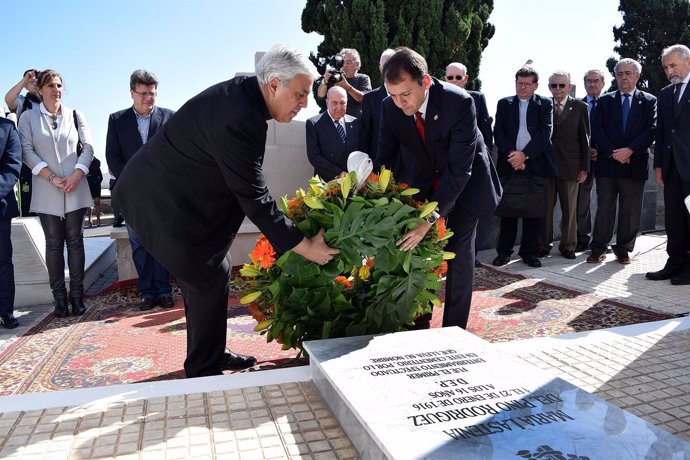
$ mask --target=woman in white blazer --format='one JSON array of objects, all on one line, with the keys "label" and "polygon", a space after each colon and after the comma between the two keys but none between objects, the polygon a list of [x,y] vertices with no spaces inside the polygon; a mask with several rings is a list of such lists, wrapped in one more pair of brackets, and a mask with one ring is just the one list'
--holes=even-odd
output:
[{"label": "woman in white blazer", "polygon": [[[31,169],[33,174],[30,211],[38,214],[46,237],[46,263],[49,275],[49,280],[55,301],[55,313],[59,318],[69,315],[64,274],[64,247],[67,246],[67,260],[70,277],[70,295],[73,315],[83,315],[86,308],[83,301],[84,288],[83,284],[85,260],[83,238],[83,225],[85,212],[92,204],[88,183],[84,176],[88,173],[93,154],[90,133],[84,115],[60,104],[64,90],[62,76],[54,70],[44,70],[37,75],[38,91],[42,101],[38,109],[25,112],[19,120],[19,130],[22,147],[23,162]],[[79,140],[84,144],[81,154],[76,153]]]}]

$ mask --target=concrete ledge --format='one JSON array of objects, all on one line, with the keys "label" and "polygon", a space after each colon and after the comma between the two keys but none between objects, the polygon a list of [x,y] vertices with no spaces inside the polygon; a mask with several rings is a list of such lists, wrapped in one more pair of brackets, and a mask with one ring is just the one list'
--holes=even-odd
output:
[{"label": "concrete ledge", "polygon": [[118,273],[118,280],[123,281],[133,279],[137,279],[138,275],[132,258],[132,252],[127,230],[124,226],[117,228],[113,228],[110,233],[110,238],[115,241],[115,250]]}]

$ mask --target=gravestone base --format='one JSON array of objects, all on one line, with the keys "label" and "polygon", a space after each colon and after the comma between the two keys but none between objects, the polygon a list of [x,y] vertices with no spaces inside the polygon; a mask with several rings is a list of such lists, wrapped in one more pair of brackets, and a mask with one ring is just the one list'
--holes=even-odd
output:
[{"label": "gravestone base", "polygon": [[355,337],[307,342],[312,379],[332,411],[364,459],[513,459],[530,458],[582,460],[607,459],[690,459],[690,444],[623,410],[559,378],[554,377],[535,367],[494,350],[490,344],[459,328],[443,328],[383,335]]}]

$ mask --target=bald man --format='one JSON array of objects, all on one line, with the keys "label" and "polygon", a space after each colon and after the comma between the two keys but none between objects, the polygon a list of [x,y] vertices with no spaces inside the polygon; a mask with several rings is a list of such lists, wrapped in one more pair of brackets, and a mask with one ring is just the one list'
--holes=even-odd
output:
[{"label": "bald man", "polygon": [[[483,93],[476,91],[466,90],[474,100],[476,111],[477,125],[484,139],[485,144],[490,155],[493,150],[493,139],[492,124],[493,120],[489,114],[486,99]],[[458,62],[454,62],[447,65],[445,79],[449,83],[464,89],[468,81],[469,77],[466,66]]]},{"label": "bald man", "polygon": [[334,86],[327,91],[327,111],[309,119],[306,123],[306,133],[307,155],[310,162],[314,167],[315,174],[327,181],[332,179],[347,171],[347,158],[351,152],[364,149],[364,135],[360,120],[352,116],[346,114],[347,108],[347,92],[339,86]]}]

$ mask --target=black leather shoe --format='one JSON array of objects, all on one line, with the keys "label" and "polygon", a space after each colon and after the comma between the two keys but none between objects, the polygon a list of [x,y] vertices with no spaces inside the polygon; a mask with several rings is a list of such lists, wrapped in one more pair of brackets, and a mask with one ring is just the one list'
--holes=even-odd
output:
[{"label": "black leather shoe", "polygon": [[510,260],[510,255],[505,254],[501,254],[499,253],[492,263],[495,266],[502,266],[507,264]]},{"label": "black leather shoe", "polygon": [[589,247],[589,243],[578,243],[575,249],[575,252],[583,252],[587,251]]},{"label": "black leather shoe", "polygon": [[655,281],[662,280],[667,280],[672,278],[677,275],[677,273],[665,267],[660,270],[653,272],[648,272],[644,275],[646,279]]},{"label": "black leather shoe", "polygon": [[539,248],[537,251],[537,253],[536,257],[541,258],[543,258],[549,255],[550,252],[551,251],[543,248]]},{"label": "black leather shoe", "polygon": [[248,368],[254,366],[257,362],[255,357],[251,356],[242,355],[234,353],[227,349],[226,349],[221,359],[220,365],[220,369],[237,370]]},{"label": "black leather shoe", "polygon": [[161,307],[162,308],[172,308],[174,304],[172,296],[159,296],[157,300]]},{"label": "black leather shoe", "polygon": [[672,285],[690,285],[690,273],[686,273],[684,272],[679,274],[672,277],[670,281]]},{"label": "black leather shoe", "polygon": [[68,303],[66,298],[56,298],[55,301],[54,313],[57,317],[61,318],[65,317],[69,315]]},{"label": "black leather shoe", "polygon": [[532,255],[528,255],[522,257],[523,262],[529,266],[533,268],[538,268],[542,266],[541,262],[536,256]]},{"label": "black leather shoe", "polygon": [[156,303],[154,298],[142,298],[140,304],[139,308],[141,311],[145,311],[150,310],[154,308]]},{"label": "black leather shoe", "polygon": [[479,260],[475,258],[474,265],[475,268],[477,268],[481,267],[481,264]]},{"label": "black leather shoe", "polygon": [[80,316],[84,314],[86,310],[86,307],[83,301],[83,297],[74,297],[71,299],[72,303],[72,313],[76,316]]},{"label": "black leather shoe", "polygon": [[562,254],[564,258],[572,260],[572,259],[576,259],[576,256],[575,251],[566,249],[562,251]]},{"label": "black leather shoe", "polygon": [[590,255],[586,260],[587,263],[601,263],[605,262],[606,258],[606,256],[604,253],[596,252],[593,251]]},{"label": "black leather shoe", "polygon": [[0,325],[1,325],[7,329],[13,329],[19,326],[19,321],[16,319],[12,313],[7,313],[5,314],[0,314]]}]

